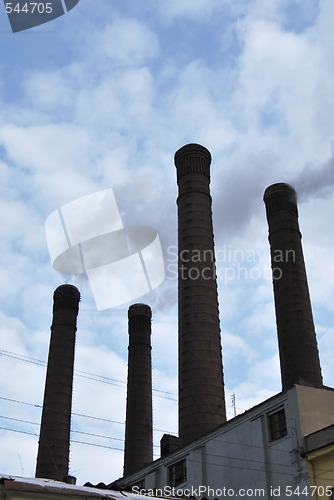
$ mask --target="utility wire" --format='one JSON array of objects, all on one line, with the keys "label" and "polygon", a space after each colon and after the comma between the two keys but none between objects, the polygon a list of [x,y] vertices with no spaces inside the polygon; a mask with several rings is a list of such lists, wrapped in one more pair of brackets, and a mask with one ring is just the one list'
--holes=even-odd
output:
[{"label": "utility wire", "polygon": [[[77,430],[75,429],[71,430],[71,434],[74,433],[90,436],[95,437],[106,439],[119,441],[123,442],[125,440],[122,438],[117,438],[99,434],[86,432]],[[17,422],[24,423],[37,426],[40,427],[39,423],[17,418],[0,415],[0,418]],[[155,447],[159,448],[159,446],[157,445],[152,445]]]},{"label": "utility wire", "polygon": [[[263,446],[256,445],[243,443],[221,439],[213,438],[218,442],[222,444],[222,446],[225,444],[236,446],[236,445],[244,447],[252,448],[256,449],[257,448],[263,450]],[[125,425],[124,422],[115,421],[98,417],[95,417],[87,415],[79,414],[74,414],[76,415],[96,420],[100,420],[108,422],[115,423],[115,422],[120,424]],[[40,425],[35,422],[32,422],[18,419],[11,417],[0,416],[0,418],[5,418],[15,420],[34,425]],[[2,399],[17,403],[25,404],[27,405],[40,407],[40,405],[34,405],[30,403],[27,403],[7,398],[0,397]],[[277,452],[290,454],[292,450],[288,450],[279,448],[273,448],[272,446],[271,450]],[[220,457],[224,457],[219,454],[219,455],[211,453],[207,453],[207,456]],[[104,437],[94,434],[86,433],[90,435],[98,437]],[[156,431],[167,432],[159,429],[155,429]],[[109,436],[105,436],[109,439],[120,439],[118,438],[109,438]],[[239,459],[242,460],[248,460],[246,459]],[[75,431],[78,432],[82,431]]]},{"label": "utility wire", "polygon": [[[113,423],[125,426],[125,422],[114,420],[109,419],[85,414],[72,412],[72,415],[75,416],[89,419],[101,421],[109,423]],[[25,402],[18,400],[0,396],[0,399],[6,401],[14,403],[21,404],[34,407],[37,408],[43,408],[43,406],[42,405]],[[156,428],[152,429],[158,432],[171,433],[170,431]]]},{"label": "utility wire", "polygon": [[[207,453],[207,456],[214,457],[231,461],[236,460],[240,462],[246,462],[246,464],[240,466],[230,463],[229,464],[225,463],[224,464],[213,462],[206,462],[206,465],[220,467],[221,469],[230,468],[234,470],[257,472],[263,473],[266,471],[262,468],[249,467],[248,465],[252,464],[262,466],[268,465],[272,467],[293,467],[293,464],[285,463],[275,463],[267,461],[262,461],[251,459],[247,459],[238,457],[234,457]],[[76,440],[71,440],[72,443],[80,444],[124,452],[124,448],[118,448],[110,446]],[[0,427],[0,429],[12,432],[35,436],[35,434],[30,432],[12,429],[4,427]],[[273,470],[273,474],[295,477],[295,473],[293,472]],[[203,461],[187,458],[187,463],[202,464]],[[327,479],[332,479],[332,471],[327,469],[318,469],[330,474]]]},{"label": "utility wire", "polygon": [[[74,368],[74,372],[80,377],[92,380],[98,382],[116,386],[122,388],[126,388],[126,382],[101,375],[96,374],[80,370]],[[0,349],[0,355],[1,355],[40,366],[47,366],[47,362],[38,359],[27,356],[22,355],[13,352]],[[177,402],[177,394],[172,392],[162,390],[153,388],[152,391],[154,393],[158,393],[170,395],[176,398],[172,398],[158,394],[155,394],[155,397],[159,397],[164,399],[173,401]],[[246,411],[245,409],[237,407],[238,410],[242,411]],[[232,412],[227,411],[227,414],[235,416]]]},{"label": "utility wire", "polygon": [[[101,445],[94,443],[82,442],[84,441],[71,440],[72,444],[73,442],[76,443],[83,444],[96,447],[106,448],[119,451],[124,451],[123,448],[117,448],[105,445]],[[4,427],[0,426],[1,431],[2,430],[19,433],[29,435],[35,436],[35,434],[31,432],[14,429]]]},{"label": "utility wire", "polygon": [[[119,387],[126,388],[126,383],[120,380],[107,377],[80,370],[74,369],[74,372],[80,377],[89,379],[97,382],[104,383],[112,385]],[[46,362],[33,358],[8,351],[0,349],[0,355],[16,359],[20,361],[23,361],[40,366],[45,366],[48,364]],[[177,397],[176,393],[174,393],[157,389],[152,389],[152,392],[172,395]],[[158,397],[176,402],[177,402],[177,399],[171,398],[157,394],[155,394],[155,397]],[[231,412],[227,411],[227,414],[232,415],[234,414]],[[241,408],[237,408],[242,411],[247,411]],[[155,429],[163,432],[167,432],[160,429]],[[113,422],[116,423],[121,423],[119,422]]]},{"label": "utility wire", "polygon": [[[104,422],[117,424],[120,425],[125,426],[125,422],[95,416],[72,412],[72,415],[75,416]],[[0,399],[10,402],[20,404],[31,406],[38,408],[43,408],[43,406],[38,404],[29,403],[18,400],[8,398],[0,396]],[[171,431],[157,428],[152,428],[156,432],[161,432],[169,434],[171,433]],[[224,440],[217,440],[223,444],[231,444],[235,445],[237,443]],[[257,448],[263,448],[260,446],[242,444],[245,446],[249,446]],[[279,451],[283,452],[287,452],[287,450],[280,449]]]},{"label": "utility wire", "polygon": [[[77,376],[88,379],[98,382],[116,386],[119,387],[126,388],[126,382],[116,379],[80,370],[74,368],[74,372]],[[17,353],[0,349],[0,355],[15,359],[39,366],[47,366],[47,362],[34,358]],[[151,392],[156,393],[166,394],[177,397],[176,393],[174,393],[153,388]],[[154,394],[157,397],[174,401],[177,401],[177,399],[172,398],[158,394]]]}]

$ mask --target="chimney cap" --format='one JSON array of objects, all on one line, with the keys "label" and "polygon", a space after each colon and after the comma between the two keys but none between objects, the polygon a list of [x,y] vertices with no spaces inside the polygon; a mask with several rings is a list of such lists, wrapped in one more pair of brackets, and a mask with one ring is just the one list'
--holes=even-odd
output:
[{"label": "chimney cap", "polygon": [[274,213],[279,211],[286,210],[293,212],[298,216],[297,201],[297,196],[296,192],[294,188],[288,184],[284,183],[277,183],[270,186],[266,189],[264,193],[263,200],[266,206],[267,218],[271,216]]},{"label": "chimney cap", "polygon": [[70,309],[75,310],[73,311],[78,311],[79,304],[80,300],[80,293],[78,289],[73,285],[68,284],[64,284],[59,286],[54,292],[53,298],[54,300],[53,311],[58,310],[63,308]]},{"label": "chimney cap", "polygon": [[129,318],[133,316],[141,315],[145,315],[149,317],[150,318],[152,317],[152,313],[151,308],[147,304],[139,303],[135,303],[130,306],[128,310],[128,316]]},{"label": "chimney cap", "polygon": [[80,293],[78,289],[74,285],[68,284],[64,284],[57,287],[54,292],[54,295],[66,295],[79,296],[80,298]]},{"label": "chimney cap", "polygon": [[286,194],[290,193],[293,198],[294,196],[296,201],[296,192],[294,188],[290,185],[286,183],[281,182],[279,183],[275,183],[267,187],[264,193],[263,199],[265,203],[270,196],[276,195],[280,193],[286,193]]},{"label": "chimney cap", "polygon": [[174,156],[174,162],[176,167],[177,167],[180,160],[185,157],[194,156],[200,156],[205,157],[208,162],[211,163],[211,154],[208,149],[201,145],[196,143],[192,143],[185,145],[182,147],[177,151],[176,152]]}]

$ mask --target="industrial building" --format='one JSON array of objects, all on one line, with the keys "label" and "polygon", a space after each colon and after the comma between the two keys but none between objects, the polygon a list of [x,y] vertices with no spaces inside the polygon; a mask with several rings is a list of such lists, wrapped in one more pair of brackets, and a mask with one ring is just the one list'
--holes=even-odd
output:
[{"label": "industrial building", "polygon": [[[174,156],[179,188],[178,207],[179,284],[178,293],[179,315],[179,437],[165,435],[161,441],[161,458],[131,475],[126,475],[116,483],[119,487],[136,491],[179,494],[185,493],[198,498],[216,498],[229,496],[259,496],[266,498],[303,494],[304,498],[334,497],[334,455],[333,450],[334,390],[323,385],[322,375],[303,254],[299,224],[296,191],[285,183],[274,184],[265,190],[264,199],[268,224],[277,329],[282,385],[282,392],[227,422],[224,405],[223,370],[221,354],[217,290],[214,272],[210,280],[200,271],[209,264],[204,257],[212,252],[214,243],[209,185],[211,155],[202,145],[190,144],[180,149]],[[187,265],[182,257],[185,251],[202,251],[203,259],[197,263],[199,280],[187,279]]]},{"label": "industrial building", "polygon": [[[129,355],[124,468],[124,476],[104,486],[113,498],[111,490],[126,490],[135,494],[189,496],[204,500],[236,496],[259,496],[263,498],[298,496],[305,498],[334,498],[334,389],[325,386],[323,382],[301,241],[296,192],[291,186],[283,183],[274,184],[266,189],[264,197],[269,232],[278,341],[282,383],[282,392],[230,420],[226,419],[223,366],[214,253],[214,241],[210,187],[210,173],[211,155],[207,149],[197,144],[188,144],[175,153],[178,189],[178,288],[179,436],[164,435],[161,440],[161,457],[153,462],[152,424],[151,327],[152,310],[145,304],[134,304],[129,309]],[[36,477],[69,482],[68,468],[75,331],[80,295],[78,290],[70,285],[64,285],[55,291],[49,357],[36,473]],[[202,258],[188,259],[193,251]],[[195,267],[196,279],[190,276]]]},{"label": "industrial building", "polygon": [[[223,498],[227,496],[243,496],[241,490],[249,491],[248,496],[257,496],[249,492],[257,490],[259,496],[268,499],[274,496],[273,491],[279,491],[282,498],[289,496],[289,491],[304,491],[303,498],[312,498],[310,486],[320,484],[334,487],[334,463],[333,444],[319,455],[305,447],[305,435],[308,443],[318,429],[328,428],[328,423],[333,421],[334,409],[334,389],[317,388],[300,385],[295,386],[278,394],[240,415],[234,418],[186,446],[162,457],[140,471],[118,481],[118,487],[137,492],[146,490],[156,495],[165,494],[179,495],[183,492],[197,498]],[[316,478],[322,478],[322,483],[316,482],[310,472],[310,466],[316,461]],[[230,494],[225,494],[228,489]]]}]

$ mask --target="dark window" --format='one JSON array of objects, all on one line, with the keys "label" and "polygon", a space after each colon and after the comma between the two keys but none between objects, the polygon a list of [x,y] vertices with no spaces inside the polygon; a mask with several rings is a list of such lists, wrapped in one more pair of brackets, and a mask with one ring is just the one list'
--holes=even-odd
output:
[{"label": "dark window", "polygon": [[272,441],[280,439],[287,435],[287,428],[286,421],[285,412],[284,408],[268,415],[269,433],[269,440]]},{"label": "dark window", "polygon": [[175,487],[186,481],[186,461],[185,459],[183,460],[171,465],[168,469],[169,486]]},{"label": "dark window", "polygon": [[330,496],[331,500],[334,500],[334,487],[331,492],[331,498]]}]

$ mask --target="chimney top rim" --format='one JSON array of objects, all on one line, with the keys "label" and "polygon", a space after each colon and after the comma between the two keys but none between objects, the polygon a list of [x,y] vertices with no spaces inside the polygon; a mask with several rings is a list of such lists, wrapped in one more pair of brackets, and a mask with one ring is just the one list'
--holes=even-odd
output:
[{"label": "chimney top rim", "polygon": [[73,285],[69,284],[62,284],[55,289],[54,293],[54,297],[62,295],[63,296],[70,296],[75,297],[73,296],[78,296],[79,301],[80,299],[80,293],[77,287]]},{"label": "chimney top rim", "polygon": [[280,193],[289,193],[296,197],[296,191],[291,185],[287,183],[279,182],[280,183],[275,183],[267,187],[264,192],[263,198],[264,202],[271,196]]},{"label": "chimney top rim", "polygon": [[176,152],[174,156],[174,162],[177,169],[177,164],[178,162],[182,157],[195,155],[198,156],[202,156],[206,157],[207,160],[210,164],[212,159],[210,151],[205,147],[199,144],[195,143],[190,143],[183,146],[179,149]]},{"label": "chimney top rim", "polygon": [[130,317],[138,315],[145,315],[151,318],[152,316],[152,312],[150,306],[146,304],[142,303],[135,303],[131,305],[130,306],[128,310],[128,317]]}]

